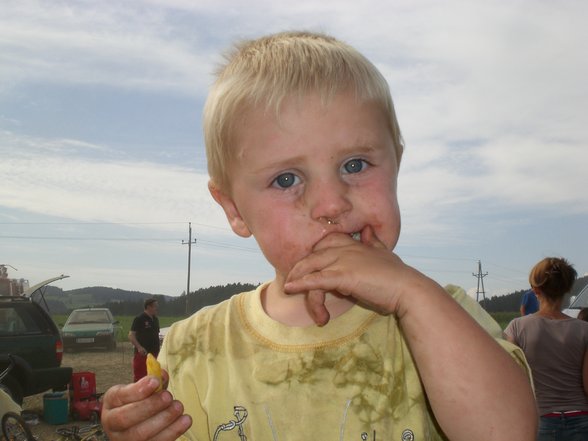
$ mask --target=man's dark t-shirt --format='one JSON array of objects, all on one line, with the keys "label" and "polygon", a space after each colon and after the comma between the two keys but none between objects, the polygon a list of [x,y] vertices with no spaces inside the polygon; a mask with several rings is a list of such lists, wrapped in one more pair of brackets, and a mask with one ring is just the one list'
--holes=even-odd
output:
[{"label": "man's dark t-shirt", "polygon": [[131,327],[131,331],[135,332],[136,338],[140,344],[142,346],[150,353],[151,353],[156,357],[159,352],[159,321],[157,317],[152,318],[144,312],[134,319]]}]

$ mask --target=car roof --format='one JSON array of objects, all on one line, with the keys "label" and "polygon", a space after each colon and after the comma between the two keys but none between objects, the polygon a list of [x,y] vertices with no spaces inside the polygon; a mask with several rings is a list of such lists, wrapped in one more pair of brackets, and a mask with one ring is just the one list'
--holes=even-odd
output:
[{"label": "car roof", "polygon": [[103,308],[101,307],[97,308],[90,307],[86,308],[81,308],[75,309],[71,312],[78,311],[110,311],[109,308]]},{"label": "car roof", "polygon": [[31,299],[26,297],[20,296],[0,296],[0,301],[11,302],[23,302],[32,303]]}]

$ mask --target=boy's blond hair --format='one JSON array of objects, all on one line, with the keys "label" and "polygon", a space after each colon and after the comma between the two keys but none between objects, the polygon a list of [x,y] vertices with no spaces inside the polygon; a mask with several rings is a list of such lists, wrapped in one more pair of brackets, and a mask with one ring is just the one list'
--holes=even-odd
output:
[{"label": "boy's blond hair", "polygon": [[375,66],[354,48],[327,35],[307,32],[284,32],[237,44],[217,73],[217,78],[209,94],[204,110],[203,125],[209,173],[213,186],[224,191],[230,191],[230,179],[227,169],[231,159],[231,145],[235,134],[233,125],[248,108],[259,105],[265,106],[266,110],[272,109],[278,116],[281,103],[287,97],[295,96],[302,97],[310,93],[319,93],[325,105],[336,93],[354,89],[359,101],[374,101],[385,112],[394,144],[398,165],[402,156],[403,144],[388,85],[385,79]]}]

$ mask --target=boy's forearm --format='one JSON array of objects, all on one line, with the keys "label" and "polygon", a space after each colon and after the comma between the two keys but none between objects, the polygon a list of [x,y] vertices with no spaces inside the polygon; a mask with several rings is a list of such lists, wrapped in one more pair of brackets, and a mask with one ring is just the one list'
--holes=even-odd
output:
[{"label": "boy's forearm", "polygon": [[534,440],[537,420],[534,398],[529,380],[524,372],[498,343],[483,329],[438,284],[415,271],[413,289],[399,301],[398,315],[400,323],[413,355],[436,418],[450,440]]}]

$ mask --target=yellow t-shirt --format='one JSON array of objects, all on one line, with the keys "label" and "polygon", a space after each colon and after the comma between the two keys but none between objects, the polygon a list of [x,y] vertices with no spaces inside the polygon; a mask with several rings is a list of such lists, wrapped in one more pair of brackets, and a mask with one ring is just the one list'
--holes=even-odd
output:
[{"label": "yellow t-shirt", "polygon": [[[306,441],[370,441],[393,440],[402,441],[445,440],[430,409],[409,349],[395,318],[381,315],[357,305],[325,326],[289,327],[270,319],[262,309],[260,297],[264,284],[254,291],[237,295],[214,307],[202,310],[190,317],[173,325],[166,337],[159,359],[170,376],[169,391],[184,404],[185,410],[193,419],[193,426],[181,439],[193,440]],[[491,317],[460,289],[451,286],[447,291],[495,337],[501,338],[501,330]],[[519,349],[502,340],[501,344],[525,367],[524,357]]]}]

